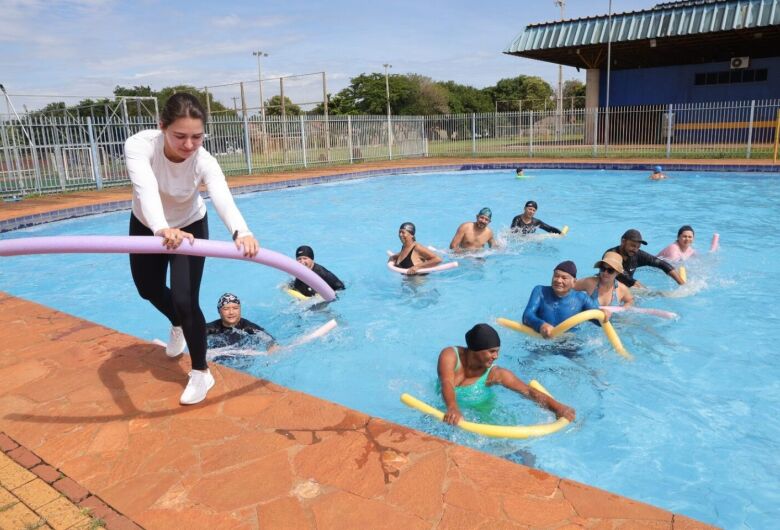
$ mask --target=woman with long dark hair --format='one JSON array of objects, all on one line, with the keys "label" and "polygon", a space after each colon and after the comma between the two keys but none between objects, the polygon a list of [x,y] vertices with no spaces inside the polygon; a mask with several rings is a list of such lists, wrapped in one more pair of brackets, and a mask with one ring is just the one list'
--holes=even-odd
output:
[{"label": "woman with long dark hair", "polygon": [[[129,232],[130,236],[155,235],[163,238],[162,245],[169,249],[176,249],[186,240],[193,245],[195,238],[208,239],[207,209],[199,190],[201,183],[205,185],[217,212],[231,234],[238,249],[243,249],[244,255],[255,256],[260,248],[235,204],[222,171],[215,158],[202,147],[205,134],[206,112],[195,96],[185,93],[177,93],[168,99],[161,113],[159,129],[142,131],[129,138],[125,144],[126,163],[133,188],[132,207]],[[160,254],[130,254],[130,265],[133,279],[139,294],[168,318],[172,326],[165,354],[176,358],[188,345],[192,364],[189,380],[179,402],[185,405],[202,402],[215,382],[206,362],[206,322],[199,305],[199,292],[205,261],[204,257]],[[170,289],[165,281],[170,265]]]}]

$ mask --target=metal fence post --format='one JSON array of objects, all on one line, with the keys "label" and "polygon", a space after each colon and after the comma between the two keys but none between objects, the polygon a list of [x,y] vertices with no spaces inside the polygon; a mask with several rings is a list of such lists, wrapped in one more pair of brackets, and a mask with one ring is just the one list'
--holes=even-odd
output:
[{"label": "metal fence post", "polygon": [[300,120],[301,136],[301,143],[303,158],[303,163],[305,168],[308,167],[307,158],[307,151],[306,153],[307,148],[305,127],[305,123],[303,114],[299,115]]},{"label": "metal fence post", "polygon": [[245,112],[243,116],[244,136],[245,152],[247,168],[250,175],[253,171],[252,162],[252,149],[250,140],[249,127],[248,117]]},{"label": "metal fence post", "polygon": [[393,159],[392,144],[392,126],[391,117],[388,113],[387,121],[388,135],[388,149],[389,159],[391,160]]},{"label": "metal fence post", "polygon": [[11,175],[16,174],[18,183],[17,185],[17,189],[23,196],[26,192],[23,176],[21,169],[17,162],[18,162],[15,150],[11,153],[9,138],[6,131],[6,125],[5,120],[3,120],[0,129],[0,136],[5,154],[5,162]]},{"label": "metal fence post", "polygon": [[671,158],[671,143],[673,127],[673,121],[672,104],[669,104],[667,110],[667,130],[666,153],[666,157],[667,159]]},{"label": "metal fence post", "polygon": [[594,115],[593,122],[594,126],[593,127],[593,148],[592,155],[594,158],[597,157],[598,151],[598,124],[599,118],[598,107],[591,109]]},{"label": "metal fence post", "polygon": [[421,124],[423,144],[423,154],[426,159],[429,155],[429,148],[428,143],[427,132],[425,124],[425,116],[421,116]]},{"label": "metal fence post", "polygon": [[746,158],[751,158],[752,144],[753,129],[754,125],[755,105],[755,100],[751,100],[748,133],[746,154]]},{"label": "metal fence post", "polygon": [[353,153],[354,151],[353,146],[352,131],[352,127],[351,116],[347,115],[347,125],[348,139],[349,161],[351,165],[354,161]]},{"label": "metal fence post", "polygon": [[529,157],[533,157],[533,143],[534,139],[533,128],[533,109],[529,113]]},{"label": "metal fence post", "polygon": [[92,155],[92,170],[95,180],[97,189],[100,190],[103,188],[103,180],[99,156],[93,130],[93,125],[91,117],[86,117],[88,133],[90,144],[90,151]]},{"label": "metal fence post", "polygon": [[476,132],[475,115],[473,112],[471,115],[471,122],[472,144],[472,155],[476,155]]}]

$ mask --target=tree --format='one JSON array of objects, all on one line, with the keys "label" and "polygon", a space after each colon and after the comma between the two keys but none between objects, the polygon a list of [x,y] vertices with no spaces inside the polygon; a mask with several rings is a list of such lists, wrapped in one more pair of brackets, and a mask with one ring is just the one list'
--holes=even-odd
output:
[{"label": "tree", "polygon": [[584,108],[585,104],[586,88],[585,84],[578,80],[572,79],[565,82],[563,86],[563,108],[571,108],[572,104],[572,97],[573,99],[573,108]]},{"label": "tree", "polygon": [[514,78],[507,78],[499,80],[495,86],[488,89],[494,102],[498,102],[498,110],[519,110],[518,101],[522,101],[522,110],[543,110],[548,107],[554,92],[549,84],[539,77],[521,75]]},{"label": "tree", "polygon": [[[281,109],[282,100],[280,95],[276,95],[265,102],[265,111],[267,115],[282,116],[282,107]],[[284,100],[285,110],[285,115],[288,116],[292,115],[297,116],[302,114],[300,106],[293,104],[289,98],[285,96]]]},{"label": "tree", "polygon": [[493,112],[495,107],[489,91],[478,89],[467,85],[463,85],[450,81],[445,82],[438,82],[437,84],[446,90],[448,95],[448,105],[450,112],[458,114],[465,113],[478,113]]},{"label": "tree", "polygon": [[[339,92],[330,99],[329,111],[334,114],[368,114],[381,115],[387,113],[387,94],[384,74],[378,73],[363,74],[351,79],[350,85]],[[391,112],[398,115],[402,109],[411,107],[415,94],[419,95],[421,91],[420,84],[415,85],[409,76],[394,74],[388,76]]]},{"label": "tree", "polygon": [[449,94],[445,88],[433,82],[431,78],[416,74],[409,74],[405,76],[408,80],[411,88],[409,96],[406,100],[400,102],[395,112],[396,114],[405,115],[428,115],[448,113],[450,110],[448,104]]}]

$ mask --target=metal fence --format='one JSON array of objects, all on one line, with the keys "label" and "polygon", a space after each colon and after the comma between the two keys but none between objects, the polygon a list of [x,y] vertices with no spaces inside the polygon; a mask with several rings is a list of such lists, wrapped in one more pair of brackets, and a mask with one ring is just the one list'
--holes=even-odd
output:
[{"label": "metal fence", "polygon": [[[292,116],[210,117],[204,147],[217,158],[226,174],[247,174],[306,167],[357,163],[361,161],[432,156],[592,157],[701,158],[772,158],[780,124],[780,100],[646,106],[516,112],[430,116]],[[0,121],[0,196],[5,198],[125,184],[129,183],[123,157],[123,143],[132,133],[157,126],[153,118],[108,119],[36,117]]]}]

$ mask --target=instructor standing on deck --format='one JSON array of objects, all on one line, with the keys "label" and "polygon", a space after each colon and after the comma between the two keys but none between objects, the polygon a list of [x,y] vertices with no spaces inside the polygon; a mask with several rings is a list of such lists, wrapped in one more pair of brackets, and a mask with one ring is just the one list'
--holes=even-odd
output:
[{"label": "instructor standing on deck", "polygon": [[[159,236],[163,238],[162,245],[168,249],[177,249],[186,239],[191,246],[195,239],[209,239],[206,206],[198,191],[201,184],[205,185],[220,217],[232,235],[237,248],[243,250],[245,256],[256,256],[260,246],[250,231],[234,202],[223,173],[215,158],[202,147],[205,133],[206,111],[193,95],[179,92],[168,99],[161,113],[160,129],[138,132],[125,142],[125,158],[133,189],[129,236]],[[141,297],[149,301],[170,321],[172,326],[166,352],[169,357],[175,357],[182,353],[186,344],[189,348],[192,364],[189,381],[180,399],[182,405],[194,404],[204,400],[209,390],[216,383],[206,364],[206,321],[199,305],[199,291],[206,258],[174,254],[130,254],[130,264],[133,280]],[[170,289],[165,283],[170,263]]]}]

